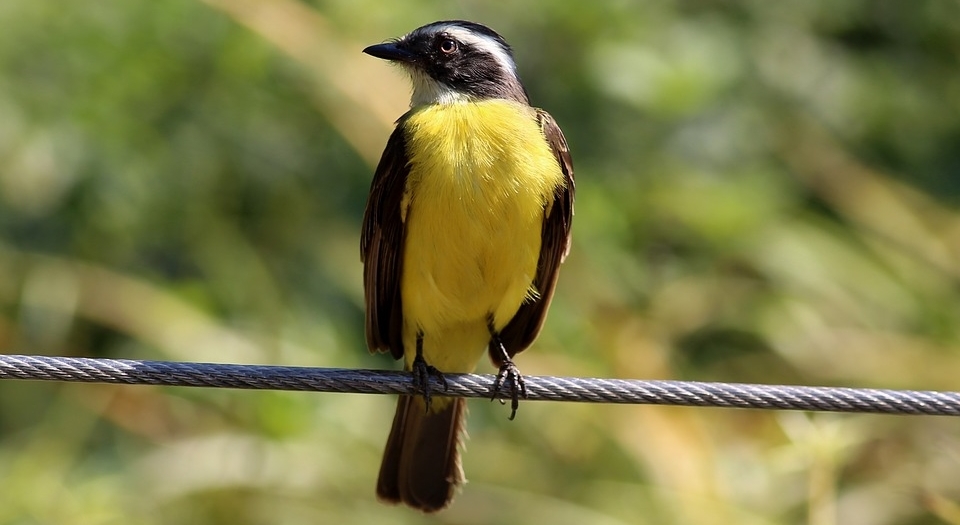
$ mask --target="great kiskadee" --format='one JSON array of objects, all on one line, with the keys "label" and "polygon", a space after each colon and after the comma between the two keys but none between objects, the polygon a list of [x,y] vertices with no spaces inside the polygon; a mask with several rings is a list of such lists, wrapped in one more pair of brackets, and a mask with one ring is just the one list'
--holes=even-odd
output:
[{"label": "great kiskadee", "polygon": [[499,34],[480,24],[456,20],[436,22],[419,28],[396,40],[364,48],[364,53],[399,64],[413,81],[411,109],[399,118],[374,175],[363,222],[361,242],[366,306],[366,338],[370,351],[389,352],[410,371],[423,395],[401,395],[382,461],[377,488],[378,498],[429,512],[447,507],[463,479],[459,453],[465,416],[465,400],[430,396],[429,376],[450,373],[471,373],[486,349],[499,371],[493,392],[508,383],[513,397],[513,417],[524,382],[511,358],[534,342],[542,326],[557,280],[559,267],[569,251],[574,198],[573,169],[565,137],[551,115],[530,105],[509,46]]}]

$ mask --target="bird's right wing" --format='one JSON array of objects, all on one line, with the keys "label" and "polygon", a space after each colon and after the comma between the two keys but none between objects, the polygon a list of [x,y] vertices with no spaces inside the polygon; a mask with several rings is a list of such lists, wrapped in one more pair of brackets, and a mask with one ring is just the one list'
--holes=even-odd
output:
[{"label": "bird's right wing", "polygon": [[410,169],[401,119],[389,139],[374,175],[364,216],[360,247],[361,259],[364,264],[364,282],[366,313],[366,340],[370,352],[384,352],[389,350],[396,360],[403,357],[402,327],[403,323],[400,288],[402,269],[405,226],[401,211],[401,206]]}]

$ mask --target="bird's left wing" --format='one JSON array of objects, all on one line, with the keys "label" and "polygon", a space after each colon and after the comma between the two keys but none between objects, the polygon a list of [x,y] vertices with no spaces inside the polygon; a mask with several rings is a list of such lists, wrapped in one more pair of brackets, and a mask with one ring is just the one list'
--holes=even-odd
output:
[{"label": "bird's left wing", "polygon": [[[572,161],[565,137],[554,119],[545,111],[537,109],[537,118],[544,137],[556,157],[564,178],[564,183],[556,189],[553,201],[545,206],[539,259],[534,285],[539,295],[535,300],[523,303],[516,314],[500,333],[501,340],[510,357],[525,349],[535,340],[541,329],[555,289],[560,265],[570,250],[571,227],[574,210],[575,185]],[[491,350],[490,355],[495,364],[502,365],[499,353]]]}]

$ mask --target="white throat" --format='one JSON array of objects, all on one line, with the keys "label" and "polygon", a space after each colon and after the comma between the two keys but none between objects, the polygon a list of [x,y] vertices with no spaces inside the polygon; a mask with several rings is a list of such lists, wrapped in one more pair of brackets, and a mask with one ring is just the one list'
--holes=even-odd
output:
[{"label": "white throat", "polygon": [[428,75],[420,71],[410,68],[408,71],[411,77],[413,88],[410,105],[412,107],[431,104],[449,104],[469,101],[469,95],[459,92],[447,85],[437,81]]}]

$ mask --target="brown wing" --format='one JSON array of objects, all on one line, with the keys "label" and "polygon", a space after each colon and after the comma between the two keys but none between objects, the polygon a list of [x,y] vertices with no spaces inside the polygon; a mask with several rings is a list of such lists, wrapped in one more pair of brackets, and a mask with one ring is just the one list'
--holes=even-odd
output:
[{"label": "brown wing", "polygon": [[[525,349],[535,340],[543,325],[552,298],[559,273],[559,267],[569,252],[574,203],[575,186],[572,161],[566,141],[559,126],[547,112],[537,109],[537,117],[545,138],[556,156],[565,179],[564,184],[556,190],[553,202],[545,208],[542,232],[542,241],[537,272],[533,283],[540,294],[536,300],[524,303],[500,334],[503,343],[510,357]],[[502,364],[497,352],[490,351],[491,358],[498,366]]]},{"label": "brown wing", "polygon": [[397,360],[403,356],[402,333],[402,315],[400,285],[405,227],[400,212],[409,168],[404,135],[401,120],[390,137],[374,175],[364,216],[361,238],[361,260],[364,264],[364,280],[366,315],[366,339],[370,352],[390,352]]}]

